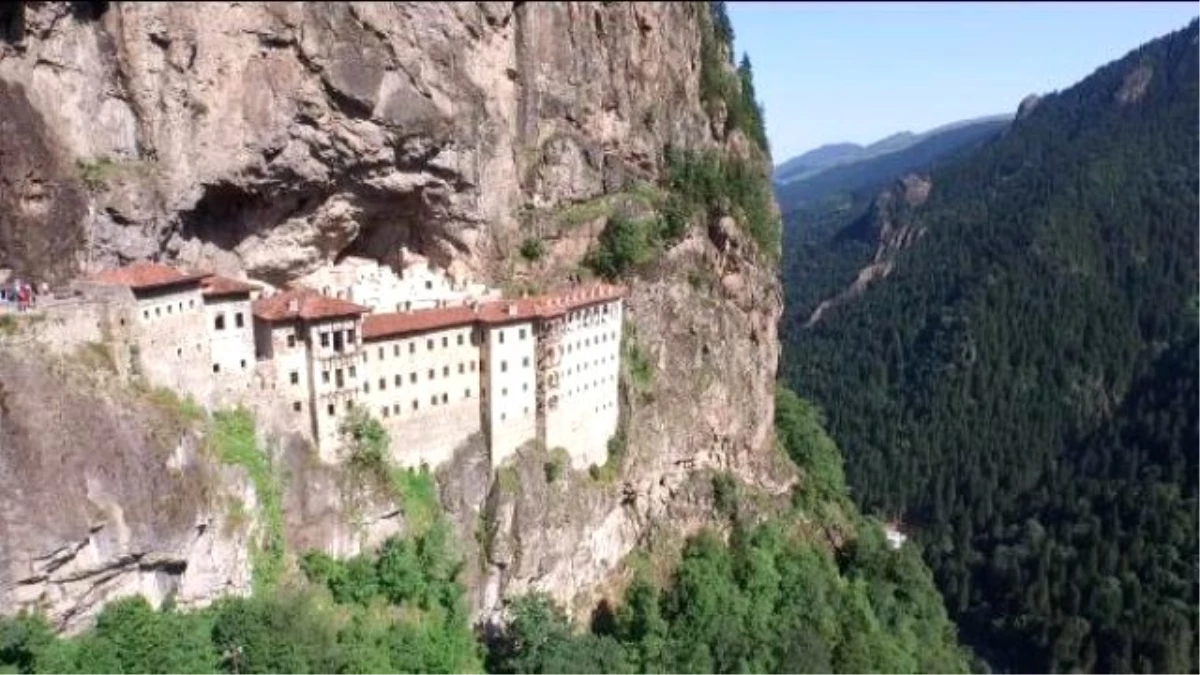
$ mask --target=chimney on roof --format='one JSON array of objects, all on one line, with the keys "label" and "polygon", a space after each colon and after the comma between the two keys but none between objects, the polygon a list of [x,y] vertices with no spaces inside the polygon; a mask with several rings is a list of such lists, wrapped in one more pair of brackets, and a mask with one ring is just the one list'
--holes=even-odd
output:
[{"label": "chimney on roof", "polygon": [[293,298],[288,301],[287,309],[289,313],[298,313],[300,308],[299,299]]},{"label": "chimney on roof", "polygon": [[513,317],[511,316],[516,316],[517,312],[517,307],[515,302],[509,302],[507,309],[508,316]]}]

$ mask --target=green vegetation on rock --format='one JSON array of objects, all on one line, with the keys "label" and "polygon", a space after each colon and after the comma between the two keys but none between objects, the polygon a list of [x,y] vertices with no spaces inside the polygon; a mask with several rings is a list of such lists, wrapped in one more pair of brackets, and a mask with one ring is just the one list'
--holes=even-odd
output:
[{"label": "green vegetation on rock", "polygon": [[[957,646],[954,631],[928,571],[913,547],[890,550],[879,527],[850,513],[857,524],[854,538],[836,551],[813,539],[801,513],[784,514],[757,525],[736,517],[740,488],[729,474],[718,474],[713,480],[718,510],[735,520],[728,543],[709,529],[690,540],[669,582],[661,589],[639,574],[616,609],[600,607],[587,630],[579,630],[547,597],[534,594],[511,603],[512,622],[490,643],[486,663],[489,673],[577,672],[967,672],[967,655]],[[808,403],[794,400],[784,403],[780,421],[792,430],[782,440],[790,456],[811,459],[804,488],[827,494],[838,492],[838,477],[816,465],[828,462],[826,440]],[[835,484],[820,484],[823,475]],[[816,442],[821,448],[801,447]]]},{"label": "green vegetation on rock", "polygon": [[[589,630],[580,631],[546,597],[534,595],[513,600],[509,625],[488,640],[473,636],[460,577],[462,565],[446,521],[440,517],[421,532],[386,541],[378,552],[341,561],[310,551],[300,559],[301,577],[284,584],[257,584],[252,598],[226,598],[204,610],[183,613],[169,607],[154,612],[140,597],[111,602],[100,614],[95,627],[74,638],[56,638],[43,618],[27,615],[0,620],[0,668],[23,672],[227,672],[475,672],[484,665],[491,672],[961,672],[967,667],[930,576],[913,548],[889,549],[878,526],[849,513],[856,532],[837,549],[814,537],[809,515],[788,512],[755,524],[741,517],[737,506],[744,488],[726,473],[713,481],[720,509],[733,523],[728,543],[709,529],[692,538],[668,583],[660,587],[638,574],[616,610],[601,605]],[[780,391],[781,442],[790,456],[800,458],[806,478],[802,489],[836,496],[839,477],[820,465],[837,462],[809,405]],[[266,460],[253,443],[253,421],[240,411],[216,416],[214,444],[223,459],[247,467],[257,482],[268,476]],[[371,467],[379,439],[369,422],[360,422],[363,463]]]},{"label": "green vegetation on rock", "polygon": [[352,471],[373,481],[377,486],[390,491],[404,514],[406,524],[411,532],[420,533],[433,526],[439,517],[440,505],[435,479],[424,465],[416,469],[395,466],[390,457],[390,438],[386,430],[380,422],[366,413],[364,408],[356,407],[347,415],[339,431],[348,444],[348,466]]},{"label": "green vegetation on rock", "polygon": [[257,441],[253,416],[246,410],[241,408],[231,411],[216,411],[209,424],[208,437],[211,448],[221,462],[242,467],[247,473],[255,489],[262,529],[261,536],[250,544],[254,584],[257,590],[266,591],[277,584],[282,573],[285,549],[281,489],[278,478],[272,469],[270,460]]}]

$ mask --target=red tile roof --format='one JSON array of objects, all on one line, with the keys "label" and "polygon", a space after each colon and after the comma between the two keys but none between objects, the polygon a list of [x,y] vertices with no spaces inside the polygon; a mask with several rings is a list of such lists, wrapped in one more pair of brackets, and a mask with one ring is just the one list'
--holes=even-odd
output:
[{"label": "red tile roof", "polygon": [[327,297],[312,289],[304,288],[293,288],[274,295],[254,301],[252,305],[252,312],[258,318],[272,322],[293,319],[316,319],[346,317],[368,313],[371,309],[344,300]]},{"label": "red tile roof", "polygon": [[125,286],[135,290],[144,290],[159,287],[198,281],[207,275],[203,273],[185,273],[170,267],[156,263],[140,261],[123,267],[103,270],[88,277],[89,281],[99,284]]},{"label": "red tile roof", "polygon": [[396,312],[367,315],[363,320],[362,337],[367,340],[472,324],[478,320],[478,315],[471,307],[460,306],[420,310],[409,312]]},{"label": "red tile roof", "polygon": [[221,297],[247,294],[256,290],[261,290],[261,286],[225,277],[210,274],[202,279],[201,284],[203,297]]},{"label": "red tile roof", "polygon": [[623,287],[596,285],[563,293],[512,300],[500,300],[481,303],[473,307],[465,306],[367,315],[363,321],[363,339],[370,340],[474,324],[493,325],[558,316],[575,309],[621,297],[626,293]]}]

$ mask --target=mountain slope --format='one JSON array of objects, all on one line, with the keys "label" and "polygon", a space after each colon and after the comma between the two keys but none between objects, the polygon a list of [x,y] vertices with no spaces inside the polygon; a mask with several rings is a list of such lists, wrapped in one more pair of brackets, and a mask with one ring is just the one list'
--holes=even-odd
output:
[{"label": "mountain slope", "polygon": [[[890,260],[898,246],[909,243],[904,226],[905,205],[925,198],[927,180],[922,176],[935,167],[969,155],[972,150],[998,136],[1011,123],[1009,114],[949,124],[913,138],[919,141],[898,151],[830,169],[785,185],[776,183],[775,190],[785,220],[784,241],[786,251],[781,270],[786,296],[781,332],[785,340],[791,332],[819,319],[829,307],[861,292],[869,283],[890,273]],[[910,188],[916,184],[924,186],[916,195]],[[871,147],[884,145],[887,138]],[[907,134],[898,134],[888,138],[895,139]],[[881,239],[879,235],[887,235],[891,240]]]},{"label": "mountain slope", "polygon": [[841,143],[824,145],[783,162],[774,170],[773,179],[777,186],[805,180],[833,167],[864,162],[908,149],[913,146],[960,129],[974,127],[988,127],[1010,121],[1011,115],[1004,114],[984,117],[950,123],[918,134],[909,131],[899,132],[864,146],[852,143]]},{"label": "mountain slope", "polygon": [[1197,591],[1195,379],[1177,378],[1197,340],[1192,307],[1197,290],[1197,24],[1143,46],[1065,91],[1044,97],[1005,134],[961,160],[932,171],[930,198],[911,214],[911,225],[926,234],[896,257],[893,273],[807,329],[790,331],[783,365],[794,388],[828,408],[832,434],[846,452],[848,479],[864,509],[901,516],[919,526],[927,557],[964,635],[995,666],[1020,670],[1081,669],[1196,671]]}]

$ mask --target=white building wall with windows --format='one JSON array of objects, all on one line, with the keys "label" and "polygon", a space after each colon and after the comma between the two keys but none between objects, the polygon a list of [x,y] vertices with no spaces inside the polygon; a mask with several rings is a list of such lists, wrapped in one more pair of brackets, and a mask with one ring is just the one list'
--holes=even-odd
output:
[{"label": "white building wall with windows", "polygon": [[593,464],[602,465],[606,462],[608,441],[617,431],[619,415],[618,391],[622,308],[619,299],[577,308],[567,313],[558,346],[559,356],[555,370],[558,382],[553,405],[548,401],[546,412],[546,445],[550,448],[563,448],[568,452],[574,468],[585,468]]},{"label": "white building wall with windows", "polygon": [[416,333],[369,340],[363,348],[363,368],[370,375],[363,383],[364,400],[371,415],[380,420],[389,433],[391,455],[397,464],[414,468],[426,463],[431,469],[449,460],[455,449],[482,430],[481,419],[479,349],[476,328],[471,325],[461,325]]},{"label": "white building wall with windows", "polygon": [[486,366],[484,426],[487,432],[493,466],[501,466],[521,445],[536,438],[536,339],[531,321],[514,322],[483,327],[483,360]]},{"label": "white building wall with windows", "polygon": [[312,418],[314,422],[314,434],[321,457],[326,461],[337,461],[341,447],[341,427],[349,411],[360,402],[359,389],[365,375],[360,368],[361,322],[355,317],[309,321],[305,323],[308,345],[310,388],[312,395]]},{"label": "white building wall with windows", "polygon": [[263,384],[267,385],[268,390],[262,398],[266,401],[285,401],[286,416],[284,426],[289,431],[300,433],[310,441],[315,441],[309,361],[307,350],[297,322],[290,321],[276,324],[261,322],[256,337],[260,349],[266,349],[263,353],[273,368],[265,369],[274,374],[270,379],[264,378]]},{"label": "white building wall with windows", "polygon": [[328,296],[346,300],[367,306],[378,312],[402,312],[461,305],[472,298],[480,300],[499,298],[498,293],[480,284],[458,283],[440,270],[430,267],[424,259],[418,258],[409,262],[398,275],[392,268],[367,259],[348,257],[333,267],[321,269],[304,278],[302,283]]},{"label": "white building wall with windows", "polygon": [[210,344],[202,298],[198,284],[190,284],[138,292],[134,314],[135,328],[135,340],[140,371],[152,385],[171,388],[203,405],[208,404],[213,383]]},{"label": "white building wall with windows", "polygon": [[255,372],[255,345],[254,324],[249,293],[244,296],[206,297],[204,303],[209,335],[211,368],[213,381],[212,394],[213,404],[217,406],[233,405],[251,386]]}]

